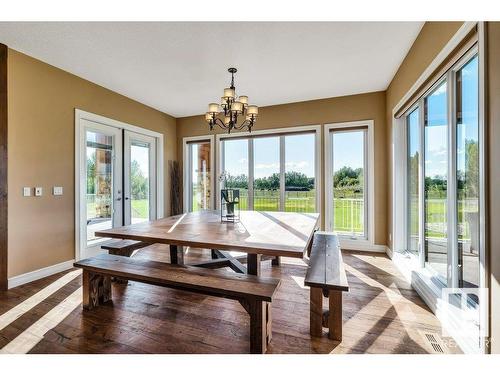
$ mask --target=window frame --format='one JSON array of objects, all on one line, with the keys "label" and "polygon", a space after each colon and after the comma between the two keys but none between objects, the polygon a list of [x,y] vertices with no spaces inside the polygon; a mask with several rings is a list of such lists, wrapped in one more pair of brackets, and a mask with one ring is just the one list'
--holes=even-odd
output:
[{"label": "window frame", "polygon": [[192,206],[192,198],[190,195],[192,182],[191,179],[192,174],[191,155],[189,151],[190,144],[197,143],[210,143],[210,162],[211,166],[210,177],[210,188],[213,193],[210,199],[210,205],[211,209],[214,209],[215,202],[214,197],[215,189],[215,180],[214,162],[215,154],[214,143],[215,135],[206,135],[202,136],[183,137],[183,167],[182,165],[183,172],[183,213],[191,212],[187,209]]},{"label": "window frame", "polygon": [[365,139],[365,163],[367,171],[365,174],[365,215],[366,238],[361,238],[355,239],[341,235],[339,237],[342,248],[364,250],[373,248],[374,244],[375,231],[374,218],[374,162],[375,158],[374,137],[374,120],[365,120],[361,121],[330,123],[324,125],[325,172],[325,202],[324,206],[325,218],[325,228],[328,232],[333,230],[333,223],[332,218],[334,213],[333,200],[333,157],[332,132],[344,130],[348,131],[353,128],[358,128],[363,127],[367,128]]}]

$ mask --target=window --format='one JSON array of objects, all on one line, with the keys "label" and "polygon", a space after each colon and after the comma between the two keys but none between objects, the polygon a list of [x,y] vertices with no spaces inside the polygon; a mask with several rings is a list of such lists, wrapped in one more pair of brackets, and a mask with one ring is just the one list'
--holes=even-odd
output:
[{"label": "window", "polygon": [[341,235],[345,235],[349,236],[353,239],[357,237],[366,238],[365,218],[366,214],[364,178],[365,174],[365,139],[366,129],[360,130],[341,130],[331,132],[333,151],[333,196],[333,231]]},{"label": "window", "polygon": [[253,139],[254,168],[253,199],[254,209],[262,211],[279,211],[281,207],[280,190],[280,137],[262,137]]},{"label": "window", "polygon": [[188,211],[192,211],[207,210],[212,208],[211,177],[211,153],[212,153],[210,141],[203,141],[199,142],[188,143],[189,156],[188,159],[189,166],[188,187],[189,190]]},{"label": "window", "polygon": [[285,157],[285,163],[284,167],[285,171],[285,211],[298,212],[316,212],[316,190],[315,167],[315,135],[310,133],[306,134],[288,135],[284,137]]},{"label": "window", "polygon": [[227,188],[240,189],[240,209],[245,210],[252,209],[249,200],[249,141],[245,139],[238,139],[236,140],[224,140],[222,144],[222,158],[223,170],[225,173],[225,187]]},{"label": "window", "polygon": [[240,189],[241,202],[239,207],[243,210],[248,209],[260,211],[318,212],[316,187],[317,177],[317,151],[316,143],[319,136],[318,129],[314,132],[308,131],[304,132],[300,131],[287,134],[266,136],[267,132],[254,132],[255,137],[231,139],[231,136],[221,137],[220,146],[220,171],[225,173],[225,186]]},{"label": "window", "polygon": [[373,139],[372,135],[373,121],[356,122],[326,125],[325,151],[327,162],[325,173],[327,177],[326,208],[326,229],[336,232],[340,236],[342,245],[348,248],[348,241],[355,240],[359,249],[362,240],[372,245],[373,207],[373,190],[372,185],[373,175]]}]

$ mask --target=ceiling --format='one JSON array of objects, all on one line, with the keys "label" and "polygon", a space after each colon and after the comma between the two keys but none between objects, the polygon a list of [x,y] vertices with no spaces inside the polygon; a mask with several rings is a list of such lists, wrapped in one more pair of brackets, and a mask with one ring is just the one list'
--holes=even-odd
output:
[{"label": "ceiling", "polygon": [[170,22],[147,23],[128,22],[114,23],[49,23],[0,22],[0,42],[12,48],[176,117],[180,117],[204,113],[209,102],[219,102],[223,88],[228,86],[230,76],[226,69],[232,65],[238,69],[235,79],[237,94],[248,95],[251,103],[263,106],[385,90],[422,27],[423,22],[340,22],[260,23],[256,22],[218,23],[201,22],[195,23]]}]

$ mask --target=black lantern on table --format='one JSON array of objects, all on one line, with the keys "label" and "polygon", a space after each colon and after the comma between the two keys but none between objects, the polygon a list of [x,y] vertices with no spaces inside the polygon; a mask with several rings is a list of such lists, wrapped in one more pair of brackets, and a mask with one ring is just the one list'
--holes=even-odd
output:
[{"label": "black lantern on table", "polygon": [[239,206],[240,196],[240,191],[237,189],[221,189],[221,222],[239,222],[240,218],[240,210]]}]

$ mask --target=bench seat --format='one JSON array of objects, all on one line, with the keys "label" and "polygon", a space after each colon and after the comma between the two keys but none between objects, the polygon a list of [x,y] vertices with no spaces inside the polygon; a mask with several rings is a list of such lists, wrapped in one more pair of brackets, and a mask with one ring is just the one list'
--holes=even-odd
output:
[{"label": "bench seat", "polygon": [[83,308],[89,310],[101,304],[111,300],[111,277],[124,278],[134,281],[218,297],[238,300],[250,316],[250,353],[265,353],[272,332],[271,303],[274,294],[280,284],[280,280],[244,274],[234,274],[219,270],[208,270],[195,267],[143,260],[107,254],[102,254],[95,257],[82,260],[74,264],[75,267],[83,269]]},{"label": "bench seat", "polygon": [[[325,326],[329,328],[329,338],[335,340],[342,341],[342,293],[349,290],[347,279],[343,263],[341,251],[337,235],[325,232],[316,232],[313,239],[308,268],[304,282],[305,285],[310,287],[310,332],[311,336],[322,337],[322,327]],[[323,296],[328,297],[329,301],[329,309],[323,312]]]}]

